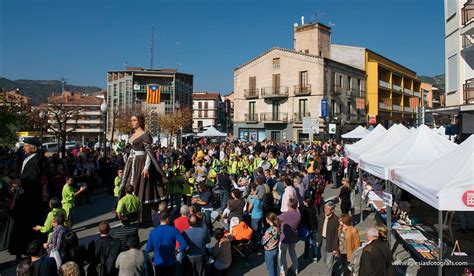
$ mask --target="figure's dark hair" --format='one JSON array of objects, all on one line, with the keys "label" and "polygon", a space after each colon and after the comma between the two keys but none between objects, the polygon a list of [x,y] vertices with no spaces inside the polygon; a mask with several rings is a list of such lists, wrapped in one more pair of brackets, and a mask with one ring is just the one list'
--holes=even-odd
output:
[{"label": "figure's dark hair", "polygon": [[133,114],[132,117],[136,117],[138,121],[139,125],[139,127],[141,127],[144,131],[145,129],[145,118],[143,114],[136,113],[138,114]]}]

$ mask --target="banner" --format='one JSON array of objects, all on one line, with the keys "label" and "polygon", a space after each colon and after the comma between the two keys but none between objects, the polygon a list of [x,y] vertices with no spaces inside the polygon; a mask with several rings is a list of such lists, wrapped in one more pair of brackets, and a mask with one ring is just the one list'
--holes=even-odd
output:
[{"label": "banner", "polygon": [[411,110],[415,110],[418,107],[419,103],[419,98],[417,97],[411,97],[410,100],[410,108]]},{"label": "banner", "polygon": [[321,102],[321,117],[326,118],[327,116],[327,101],[326,99],[322,99]]},{"label": "banner", "polygon": [[392,109],[392,99],[390,98],[384,98],[382,99],[385,107],[390,110]]},{"label": "banner", "polygon": [[155,84],[151,84],[147,85],[147,94],[146,103],[149,104],[159,104],[160,102],[160,86],[159,86]]},{"label": "banner", "polygon": [[365,99],[363,98],[356,98],[356,109],[361,110],[365,109]]}]

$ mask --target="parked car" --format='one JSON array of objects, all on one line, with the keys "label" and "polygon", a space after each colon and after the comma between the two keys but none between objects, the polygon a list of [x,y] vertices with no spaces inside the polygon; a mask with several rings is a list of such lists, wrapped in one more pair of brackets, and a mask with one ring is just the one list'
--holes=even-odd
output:
[{"label": "parked car", "polygon": [[81,145],[76,141],[69,141],[67,142],[66,143],[66,150],[70,150],[79,146]]},{"label": "parked car", "polygon": [[58,150],[58,144],[55,142],[46,142],[48,143],[44,143],[43,142],[42,147],[45,151],[46,152],[57,152]]}]

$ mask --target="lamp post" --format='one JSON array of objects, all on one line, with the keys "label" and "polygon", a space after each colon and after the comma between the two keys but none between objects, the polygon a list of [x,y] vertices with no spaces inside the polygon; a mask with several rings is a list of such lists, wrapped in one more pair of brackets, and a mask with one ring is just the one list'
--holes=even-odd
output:
[{"label": "lamp post", "polygon": [[100,109],[103,115],[103,140],[104,158],[107,154],[106,135],[107,129],[106,131],[107,121],[107,109],[108,107],[106,102],[105,99],[101,105],[100,104]]},{"label": "lamp post", "polygon": [[[179,101],[176,101],[173,106],[178,110],[179,113],[180,111],[180,105]],[[182,133],[181,134],[181,135],[177,134],[178,138],[177,142],[177,146],[180,146],[181,144],[181,138]],[[180,131],[182,132],[182,127],[180,125]],[[175,111],[173,108],[173,113],[175,113]],[[176,116],[176,114],[172,115],[175,116]],[[179,140],[179,145],[178,143]]]},{"label": "lamp post", "polygon": [[46,114],[45,113],[42,109],[39,114],[41,127],[41,133],[40,137],[41,143],[43,139],[44,123],[44,119]]}]

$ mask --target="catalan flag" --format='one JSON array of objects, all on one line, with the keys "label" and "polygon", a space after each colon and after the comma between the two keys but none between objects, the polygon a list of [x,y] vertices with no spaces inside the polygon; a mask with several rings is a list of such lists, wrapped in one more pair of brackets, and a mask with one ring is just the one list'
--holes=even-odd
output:
[{"label": "catalan flag", "polygon": [[160,102],[160,86],[159,86],[155,84],[151,84],[147,85],[147,96],[146,103],[149,104],[159,104]]},{"label": "catalan flag", "polygon": [[356,109],[361,110],[365,109],[365,99],[363,98],[356,98]]},{"label": "catalan flag", "polygon": [[417,97],[411,97],[409,102],[410,106],[411,111],[412,110],[416,110],[417,106],[418,108],[419,102],[419,98]]}]

